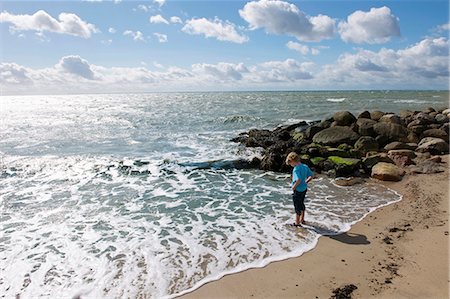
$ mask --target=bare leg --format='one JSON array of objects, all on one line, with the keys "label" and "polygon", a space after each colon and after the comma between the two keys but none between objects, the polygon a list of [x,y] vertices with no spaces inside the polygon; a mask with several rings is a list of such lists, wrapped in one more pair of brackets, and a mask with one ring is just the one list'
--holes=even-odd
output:
[{"label": "bare leg", "polygon": [[300,215],[300,221],[299,219],[300,222],[298,223],[304,224],[305,223],[304,218],[305,214],[305,210],[304,209]]},{"label": "bare leg", "polygon": [[295,224],[298,225],[302,222],[300,222],[301,214],[297,214],[296,212],[296,219]]}]

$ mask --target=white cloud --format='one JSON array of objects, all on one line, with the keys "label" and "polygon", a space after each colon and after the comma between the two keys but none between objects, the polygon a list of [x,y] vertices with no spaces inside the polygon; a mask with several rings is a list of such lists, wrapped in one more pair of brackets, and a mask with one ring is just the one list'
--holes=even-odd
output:
[{"label": "white cloud", "polygon": [[304,55],[307,55],[309,52],[309,47],[305,45],[300,44],[300,43],[289,41],[286,45],[289,49],[297,51]]},{"label": "white cloud", "polygon": [[106,40],[102,40],[101,43],[107,45],[111,45],[113,41],[111,40],[113,39],[110,39]]},{"label": "white cloud", "polygon": [[248,41],[248,37],[244,35],[240,35],[236,30],[236,26],[228,21],[224,21],[217,19],[217,18],[211,21],[204,18],[198,19],[193,19],[186,21],[185,25],[182,29],[183,32],[193,35],[203,35],[208,38],[212,37],[217,39],[221,41],[227,41],[237,43],[244,43]]},{"label": "white cloud", "polygon": [[145,12],[148,12],[150,8],[150,7],[146,5],[140,4],[139,6],[138,4],[137,10],[141,10]]},{"label": "white cloud", "polygon": [[165,4],[166,0],[154,0],[152,1],[160,6],[158,7],[161,7]]},{"label": "white cloud", "polygon": [[155,67],[160,69],[164,69],[164,66],[161,64],[155,61],[153,62],[153,66],[155,66]]},{"label": "white cloud", "polygon": [[308,80],[313,79],[313,75],[308,69],[313,65],[308,62],[304,63],[300,63],[293,59],[287,59],[284,61],[271,61],[259,64],[254,68],[252,72],[259,82],[295,82],[301,80]]},{"label": "white cloud", "polygon": [[169,40],[168,39],[167,35],[159,33],[153,33],[153,35],[157,37],[158,41],[161,43],[165,43]]},{"label": "white cloud", "polygon": [[320,15],[313,17],[308,16],[295,5],[283,1],[273,0],[262,0],[257,2],[253,1],[246,4],[243,9],[239,11],[240,16],[249,23],[250,29],[254,30],[260,28],[265,28],[267,33],[282,35],[288,35],[293,36],[302,41],[319,41],[332,38],[335,34],[335,21],[329,17],[324,15]]},{"label": "white cloud", "polygon": [[182,24],[184,22],[181,20],[182,19],[176,16],[172,16],[170,19],[170,22],[173,23],[178,23]]},{"label": "white cloud", "polygon": [[134,31],[136,32],[129,30],[125,30],[127,31],[124,31],[123,35],[127,36],[131,36],[132,37],[134,41],[145,41],[145,39],[142,33],[143,32],[138,31]]},{"label": "white cloud", "polygon": [[6,85],[10,85],[14,86],[19,85],[29,85],[33,83],[33,81],[30,77],[29,73],[30,71],[26,68],[22,66],[18,65],[14,63],[2,63],[0,66],[0,83]]},{"label": "white cloud", "polygon": [[169,23],[165,18],[158,14],[158,15],[151,16],[149,19],[149,22],[155,24],[161,24],[161,23],[165,24],[169,24]]},{"label": "white cloud", "polygon": [[241,80],[243,77],[243,73],[248,73],[248,69],[241,63],[237,64],[225,63],[218,63],[217,65],[207,64],[195,64],[192,66],[193,72],[201,76],[205,76],[209,77],[209,80],[213,79],[218,81]]},{"label": "white cloud", "polygon": [[345,54],[341,55],[335,64],[324,66],[322,70],[318,75],[325,84],[340,86],[348,85],[352,82],[358,82],[359,88],[397,88],[400,86],[403,88],[429,88],[434,84],[438,84],[445,87],[448,83],[449,71],[448,67],[449,51],[449,41],[444,37],[434,39],[427,38],[416,44],[402,50],[382,49],[376,52],[360,49],[354,54]]},{"label": "white cloud", "polygon": [[55,19],[46,12],[41,9],[32,15],[15,15],[5,12],[0,13],[0,23],[10,23],[13,25],[9,28],[14,31],[27,31],[29,30],[41,32],[47,31],[57,33],[71,35],[84,38],[90,38],[93,33],[100,32],[94,25],[86,22],[79,18],[76,14],[64,13],[59,14],[58,20]]},{"label": "white cloud", "polygon": [[338,27],[342,40],[349,42],[361,44],[361,43],[378,44],[388,42],[393,37],[400,37],[399,19],[391,13],[391,10],[385,6],[380,8],[371,8],[369,12],[357,11],[347,17],[347,21],[340,22]]},{"label": "white cloud", "polygon": [[81,56],[70,55],[72,56],[66,56],[62,58],[56,66],[56,68],[59,68],[68,73],[77,76],[90,80],[94,80],[94,74],[88,62],[80,57]]},{"label": "white cloud", "polygon": [[[58,63],[51,68],[33,69],[13,63],[0,63],[0,81],[4,94],[71,93],[90,92],[94,91],[109,92],[192,90],[287,89],[363,89],[448,88],[449,71],[448,67],[449,53],[449,42],[447,38],[439,38],[426,38],[419,42],[403,49],[397,50],[383,48],[378,51],[358,49],[351,53],[342,54],[335,62],[321,67],[310,62],[300,62],[294,59],[288,59],[280,61],[269,61],[257,64],[247,65],[242,62],[199,63],[187,68],[173,66],[165,67],[154,61],[152,66],[156,67],[158,71],[151,71],[145,66],[129,68],[123,67],[107,67],[91,64],[86,60],[76,55],[62,57]],[[311,53],[313,48],[308,48]]]},{"label": "white cloud", "polygon": [[323,46],[314,47],[310,47],[306,45],[291,41],[290,41],[285,45],[290,49],[296,51],[302,54],[302,55],[306,55],[310,53],[313,55],[317,55],[320,54],[320,48],[327,48]]},{"label": "white cloud", "polygon": [[109,33],[114,34],[116,33],[116,29],[112,27],[111,26],[108,30]]}]

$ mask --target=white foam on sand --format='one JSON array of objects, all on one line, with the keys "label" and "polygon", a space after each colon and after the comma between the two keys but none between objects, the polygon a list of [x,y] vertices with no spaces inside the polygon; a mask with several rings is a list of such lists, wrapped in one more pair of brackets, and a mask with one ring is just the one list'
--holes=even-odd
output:
[{"label": "white foam on sand", "polygon": [[[77,156],[61,158],[48,156],[39,158],[6,158],[7,172],[3,173],[3,183],[0,192],[0,202],[4,211],[1,220],[4,232],[0,249],[1,267],[4,278],[1,283],[2,293],[8,296],[19,296],[87,297],[170,297],[190,291],[209,281],[250,268],[262,267],[271,262],[297,256],[315,247],[320,234],[313,230],[299,230],[285,226],[294,219],[287,175],[250,170],[232,170],[192,169],[154,161],[142,164],[129,159],[117,160],[111,158]],[[342,232],[376,208],[399,200],[399,195],[373,183],[344,188],[336,188],[329,179],[321,178],[313,181],[307,195],[308,219],[330,234]]]}]

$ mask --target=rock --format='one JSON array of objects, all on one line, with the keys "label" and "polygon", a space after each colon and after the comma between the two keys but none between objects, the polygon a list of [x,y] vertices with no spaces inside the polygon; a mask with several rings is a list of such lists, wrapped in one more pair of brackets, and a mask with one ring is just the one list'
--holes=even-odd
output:
[{"label": "rock", "polygon": [[449,119],[447,115],[441,114],[437,114],[435,117],[435,122],[441,124],[448,123],[449,121]]},{"label": "rock", "polygon": [[363,118],[366,119],[370,119],[371,117],[370,112],[368,111],[364,111],[362,112],[358,115],[357,119]]},{"label": "rock", "polygon": [[410,166],[409,170],[413,173],[429,174],[433,173],[437,173],[444,172],[445,168],[438,163],[435,162],[430,160],[427,160],[415,166]]},{"label": "rock", "polygon": [[437,163],[441,163],[442,161],[442,160],[441,156],[433,156],[429,158],[426,160],[431,161]]},{"label": "rock", "polygon": [[263,156],[263,157],[260,164],[260,168],[263,170],[276,171],[280,171],[281,168],[284,163],[283,158],[279,155],[272,152],[270,152]]},{"label": "rock", "polygon": [[355,142],[354,147],[357,150],[364,154],[365,154],[370,151],[377,151],[379,147],[379,145],[377,141],[373,137],[369,136],[362,136]]},{"label": "rock", "polygon": [[385,113],[381,111],[374,111],[370,113],[371,115],[371,119],[377,121],[382,117]]},{"label": "rock", "polygon": [[356,123],[358,126],[358,133],[362,136],[370,136],[375,137],[376,135],[374,128],[373,129],[374,126],[377,122],[373,120],[365,118],[359,118]]},{"label": "rock", "polygon": [[333,180],[333,183],[340,186],[352,186],[356,184],[360,184],[365,182],[366,181],[359,177],[350,177],[348,178],[337,178]]},{"label": "rock", "polygon": [[378,120],[381,122],[393,123],[397,124],[401,124],[401,120],[399,116],[394,114],[385,114]]},{"label": "rock", "polygon": [[389,150],[388,155],[397,166],[404,167],[408,165],[411,165],[416,164],[412,161],[416,156],[416,155],[414,151],[410,150]]},{"label": "rock", "polygon": [[398,124],[380,122],[374,125],[374,129],[377,134],[381,136],[385,136],[390,141],[403,141],[400,139],[406,139],[407,133],[407,132],[406,128]]},{"label": "rock", "polygon": [[411,118],[414,114],[414,112],[410,110],[401,110],[399,114],[400,116],[400,118],[407,119],[407,118]]},{"label": "rock", "polygon": [[361,164],[361,159],[345,158],[335,156],[331,156],[327,158],[327,162],[331,163],[336,172],[336,176],[346,176],[353,175],[359,168]]},{"label": "rock", "polygon": [[362,159],[362,162],[364,170],[368,173],[370,173],[373,166],[380,162],[382,162],[394,164],[394,160],[393,162],[392,159],[388,157],[386,153],[376,153],[378,154],[368,156]]},{"label": "rock", "polygon": [[426,137],[431,137],[440,138],[444,140],[448,140],[449,136],[444,130],[438,129],[428,129],[423,132],[421,136],[422,138],[422,139]]},{"label": "rock", "polygon": [[384,181],[400,181],[406,172],[395,165],[388,163],[380,162],[373,166],[372,169],[371,176],[374,178]]},{"label": "rock", "polygon": [[411,132],[409,132],[407,138],[405,139],[409,142],[408,143],[412,144],[416,144],[416,147],[419,142],[420,142],[420,138],[415,133]]},{"label": "rock", "polygon": [[432,112],[436,112],[434,108],[430,107],[428,107],[424,109],[423,112],[428,114]]},{"label": "rock", "polygon": [[423,112],[420,112],[414,116],[414,119],[417,120],[421,121],[421,124],[430,124],[434,123],[434,117],[433,117],[428,114]]},{"label": "rock", "polygon": [[408,126],[408,131],[415,134],[415,135],[420,136],[424,131],[428,129],[428,126],[426,125],[411,125],[416,121],[412,121]]},{"label": "rock", "polygon": [[439,155],[444,154],[449,152],[449,144],[445,141],[443,139],[431,137],[426,137],[421,140],[416,151],[419,152],[428,152],[433,155]]},{"label": "rock", "polygon": [[338,148],[333,148],[327,147],[329,148],[323,148],[322,156],[336,156],[344,158],[346,158],[350,157],[350,151],[345,150]]},{"label": "rock", "polygon": [[313,141],[317,143],[328,145],[337,145],[343,143],[348,143],[353,144],[359,137],[359,135],[351,130],[349,127],[335,126],[336,127],[331,127],[323,130],[318,133],[313,137]]},{"label": "rock", "polygon": [[447,115],[450,114],[450,109],[446,109],[442,111],[442,115],[443,114]]},{"label": "rock", "polygon": [[315,166],[319,166],[321,163],[322,162],[327,159],[324,158],[322,157],[315,157],[310,159],[311,163]]},{"label": "rock", "polygon": [[326,128],[319,125],[313,125],[315,126],[311,126],[306,129],[305,134],[306,138],[311,140],[315,134],[316,134]]},{"label": "rock", "polygon": [[390,157],[392,159],[393,156],[398,156],[398,155],[402,156],[406,156],[412,159],[416,158],[416,155],[414,151],[413,150],[403,149],[397,149],[395,150],[390,150],[388,153],[388,157]]},{"label": "rock", "polygon": [[410,150],[414,150],[416,149],[418,145],[414,143],[407,143],[395,141],[386,145],[384,148],[386,151],[395,150],[405,149]]},{"label": "rock", "polygon": [[439,128],[444,131],[448,134],[449,134],[449,131],[450,123],[446,123],[444,124]]},{"label": "rock", "polygon": [[347,111],[339,111],[341,112],[336,112],[333,116],[333,118],[336,123],[336,125],[341,126],[349,126],[356,121],[356,117],[351,113]]}]

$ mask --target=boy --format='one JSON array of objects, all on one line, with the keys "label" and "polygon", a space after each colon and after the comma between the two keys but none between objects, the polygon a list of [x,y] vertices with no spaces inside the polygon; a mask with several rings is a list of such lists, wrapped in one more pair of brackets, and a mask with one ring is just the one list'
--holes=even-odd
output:
[{"label": "boy", "polygon": [[313,173],[310,169],[306,164],[302,164],[300,158],[296,152],[290,152],[286,159],[286,164],[293,167],[292,176],[292,181],[293,201],[296,214],[296,221],[291,225],[298,227],[305,223],[304,219],[305,211],[304,199],[307,191],[307,185],[312,179]]}]

